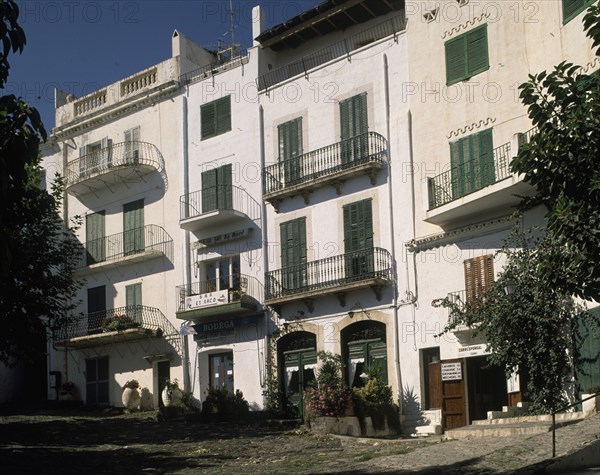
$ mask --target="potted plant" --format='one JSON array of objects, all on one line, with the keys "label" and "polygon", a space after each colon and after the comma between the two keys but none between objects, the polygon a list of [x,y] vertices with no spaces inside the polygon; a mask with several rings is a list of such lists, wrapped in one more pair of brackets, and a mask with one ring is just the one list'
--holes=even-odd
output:
[{"label": "potted plant", "polygon": [[62,383],[61,388],[59,394],[59,399],[67,401],[68,400],[74,400],[75,396],[76,388],[74,383],[69,381],[65,381],[67,382]]},{"label": "potted plant", "polygon": [[141,398],[139,390],[140,386],[137,380],[133,379],[126,382],[123,387],[122,402],[124,406],[127,411],[134,411],[139,409]]},{"label": "potted plant", "polygon": [[178,385],[178,379],[172,380],[165,380],[165,386],[162,392],[161,396],[164,406],[167,407],[174,405],[178,405],[181,401],[182,397],[182,393]]},{"label": "potted plant", "polygon": [[600,386],[596,385],[587,388],[582,395],[582,400],[595,395],[595,397],[582,402],[582,407],[584,414],[591,414],[596,412],[600,412]]},{"label": "potted plant", "polygon": [[102,324],[102,328],[104,332],[120,331],[132,328],[136,328],[140,326],[134,319],[126,315],[122,314],[118,314],[105,318]]}]

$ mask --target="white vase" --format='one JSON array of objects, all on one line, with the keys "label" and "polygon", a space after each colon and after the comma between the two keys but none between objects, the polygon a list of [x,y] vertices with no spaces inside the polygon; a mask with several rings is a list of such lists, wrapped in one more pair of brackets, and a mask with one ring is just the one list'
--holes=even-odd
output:
[{"label": "white vase", "polygon": [[141,398],[138,390],[134,388],[124,388],[122,395],[122,402],[124,407],[129,411],[139,410],[139,407]]},{"label": "white vase", "polygon": [[166,386],[161,395],[162,400],[165,407],[168,407],[173,405],[177,405],[181,402],[182,396],[181,391],[177,388],[173,389],[169,392]]}]

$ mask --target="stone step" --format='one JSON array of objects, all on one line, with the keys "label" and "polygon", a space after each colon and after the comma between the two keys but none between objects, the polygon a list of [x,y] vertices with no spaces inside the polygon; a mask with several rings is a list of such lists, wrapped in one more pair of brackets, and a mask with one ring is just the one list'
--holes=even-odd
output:
[{"label": "stone step", "polygon": [[[548,414],[543,415],[511,417],[479,420],[472,421],[472,425],[479,425],[484,426],[491,425],[514,424],[527,423],[552,422],[552,416]],[[568,413],[562,413],[556,414],[556,421],[576,421],[581,420],[585,417],[583,412],[572,412]]]},{"label": "stone step", "polygon": [[[552,431],[552,423],[547,421],[543,421],[506,423],[500,424],[488,424],[484,425],[480,424],[470,425],[463,427],[445,431],[445,438],[450,439],[461,439],[477,437],[499,437],[521,435],[531,435]],[[581,421],[583,419],[569,419],[565,420],[556,420],[556,428]]]}]

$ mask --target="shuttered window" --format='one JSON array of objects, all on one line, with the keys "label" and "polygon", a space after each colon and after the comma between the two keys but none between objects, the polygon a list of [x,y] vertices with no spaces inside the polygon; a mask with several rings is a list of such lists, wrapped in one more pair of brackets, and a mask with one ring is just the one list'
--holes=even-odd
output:
[{"label": "shuttered window", "polygon": [[141,316],[142,308],[141,310],[142,300],[142,284],[140,283],[125,286],[126,294],[126,314],[128,318],[135,322],[139,324],[141,323]]},{"label": "shuttered window", "polygon": [[307,256],[306,233],[306,222],[305,218],[299,218],[280,224],[281,254],[283,285],[284,289],[289,290],[297,289],[306,285],[306,268]]},{"label": "shuttered window", "polygon": [[366,199],[343,206],[344,232],[345,260],[346,269],[345,274],[347,279],[368,277],[369,274],[373,272],[374,268],[373,237],[372,212],[372,199]]},{"label": "shuttered window", "polygon": [[123,210],[123,246],[124,254],[127,255],[143,252],[145,248],[144,223],[144,200],[142,199],[124,205]]},{"label": "shuttered window", "polygon": [[86,216],[86,263],[89,265],[106,260],[105,259],[105,211],[101,211]]},{"label": "shuttered window", "polygon": [[368,140],[366,135],[368,131],[367,93],[361,93],[340,102],[340,121],[341,143],[341,156],[342,164],[346,164],[366,157],[368,148]]},{"label": "shuttered window", "polygon": [[493,150],[493,138],[492,129],[488,129],[476,134],[473,134],[450,143],[451,170],[452,190],[452,199],[456,199],[491,184],[495,183],[496,177]]},{"label": "shuttered window", "polygon": [[469,259],[464,261],[466,299],[467,303],[474,303],[483,296],[485,289],[491,285],[494,281],[493,255],[487,255]]},{"label": "shuttered window", "polygon": [[216,210],[223,210],[232,209],[232,165],[228,164],[221,167],[203,172],[201,176],[202,194],[202,212],[204,213]]},{"label": "shuttered window", "polygon": [[284,174],[285,183],[289,185],[302,177],[302,154],[303,150],[302,145],[302,118],[297,118],[279,125],[278,130],[279,161],[283,162]]},{"label": "shuttered window", "polygon": [[483,25],[450,40],[445,43],[445,49],[447,86],[470,78],[488,69],[489,67],[488,43],[487,38],[487,25]]},{"label": "shuttered window", "polygon": [[204,140],[224,133],[231,130],[231,96],[226,96],[201,106],[201,139]]},{"label": "shuttered window", "polygon": [[565,24],[575,17],[586,8],[593,4],[598,0],[562,0],[563,16],[563,24]]},{"label": "shuttered window", "polygon": [[125,158],[128,163],[138,163],[139,159],[140,126],[124,131],[125,151]]}]

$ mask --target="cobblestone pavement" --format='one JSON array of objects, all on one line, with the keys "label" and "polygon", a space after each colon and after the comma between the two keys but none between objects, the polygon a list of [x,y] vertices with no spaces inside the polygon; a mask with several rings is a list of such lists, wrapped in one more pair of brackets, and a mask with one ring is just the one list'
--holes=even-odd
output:
[{"label": "cobblestone pavement", "polygon": [[[0,417],[0,464],[2,474],[81,474],[83,470],[93,474],[257,474],[299,474],[344,473],[353,474],[372,473],[457,474],[534,473],[546,465],[551,455],[551,433],[529,436],[503,437],[450,441],[438,439],[405,439],[381,440],[313,435],[302,429],[285,430],[256,425],[204,424],[177,421],[159,422],[150,414],[139,414],[112,416],[85,413],[60,415],[38,413],[25,416],[16,415]],[[557,452],[559,457],[599,438],[600,414],[579,423],[560,428],[557,432]]]}]

